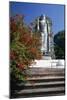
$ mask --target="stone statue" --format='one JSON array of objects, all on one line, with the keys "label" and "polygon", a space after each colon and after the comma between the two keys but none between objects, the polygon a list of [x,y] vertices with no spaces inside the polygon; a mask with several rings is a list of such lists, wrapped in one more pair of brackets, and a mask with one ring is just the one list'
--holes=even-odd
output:
[{"label": "stone statue", "polygon": [[46,15],[41,15],[41,16],[37,18],[37,32],[38,30],[41,34],[41,40],[42,42],[41,47],[41,51],[43,55],[44,57],[44,55],[47,56],[52,56],[52,58],[54,54],[53,41],[52,27],[52,22],[49,17],[45,16]]},{"label": "stone statue", "polygon": [[41,52],[42,50],[43,54],[47,52],[47,37],[48,33],[47,35],[46,25],[46,21],[45,16],[42,15],[40,18],[40,23],[39,21],[40,28],[39,26],[40,29],[42,41]]}]

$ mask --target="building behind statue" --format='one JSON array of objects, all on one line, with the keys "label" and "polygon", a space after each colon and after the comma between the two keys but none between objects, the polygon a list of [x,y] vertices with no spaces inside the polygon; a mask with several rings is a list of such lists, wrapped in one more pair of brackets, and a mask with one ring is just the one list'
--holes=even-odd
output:
[{"label": "building behind statue", "polygon": [[34,24],[34,29],[35,31],[40,33],[41,37],[41,50],[43,57],[43,59],[54,59],[55,58],[54,49],[53,35],[52,28],[52,22],[50,18],[44,15],[40,15],[42,16],[37,17]]}]

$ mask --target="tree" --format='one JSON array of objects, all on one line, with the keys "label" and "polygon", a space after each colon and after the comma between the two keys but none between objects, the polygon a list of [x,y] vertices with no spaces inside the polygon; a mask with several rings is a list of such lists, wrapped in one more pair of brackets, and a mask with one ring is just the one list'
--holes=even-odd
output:
[{"label": "tree", "polygon": [[54,47],[56,59],[65,59],[65,31],[61,31],[57,33],[54,37],[54,43],[55,43]]}]

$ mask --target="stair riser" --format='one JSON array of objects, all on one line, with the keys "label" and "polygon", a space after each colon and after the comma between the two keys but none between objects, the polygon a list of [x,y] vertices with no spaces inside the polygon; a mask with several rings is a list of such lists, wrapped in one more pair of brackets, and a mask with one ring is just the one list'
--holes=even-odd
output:
[{"label": "stair riser", "polygon": [[35,82],[39,83],[37,82],[46,82],[57,81],[65,81],[65,79],[64,78],[61,78],[57,79],[40,79],[34,80],[36,79],[28,80],[28,81],[32,82],[34,85]]},{"label": "stair riser", "polygon": [[49,74],[53,73],[54,74],[55,73],[56,74],[60,73],[61,74],[65,73],[65,70],[63,69],[58,70],[60,69],[51,69],[39,68],[34,68],[36,69],[33,68],[31,69],[26,70],[26,73],[33,74],[43,73],[46,74],[51,73]]},{"label": "stair riser", "polygon": [[[29,86],[24,86],[24,89],[33,89],[33,88],[35,89],[38,88],[36,89],[41,88],[49,88],[54,87],[58,87],[58,88],[62,86],[63,87],[65,87],[65,84],[54,84],[52,85],[45,85],[33,86],[35,85]],[[23,86],[18,87],[22,89],[23,89]]]},{"label": "stair riser", "polygon": [[35,74],[40,73],[48,74],[48,73],[52,74],[56,73],[54,74],[64,74],[66,72],[62,71],[64,72],[60,71],[62,72],[56,71],[41,71],[37,70],[39,71],[26,71],[26,73],[28,73],[33,74],[31,73]]},{"label": "stair riser", "polygon": [[41,76],[39,77],[48,76],[65,76],[65,74],[54,74],[56,73],[52,74],[46,74],[40,73],[42,74],[37,73],[39,74],[27,74],[28,77],[36,77]]}]

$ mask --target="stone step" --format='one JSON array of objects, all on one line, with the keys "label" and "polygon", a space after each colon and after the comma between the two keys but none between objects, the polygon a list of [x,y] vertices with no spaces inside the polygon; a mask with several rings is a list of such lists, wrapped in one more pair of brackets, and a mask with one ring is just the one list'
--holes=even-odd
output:
[{"label": "stone step", "polygon": [[59,91],[47,92],[43,92],[33,93],[21,94],[15,94],[17,95],[14,94],[11,98],[11,99],[16,98],[25,98],[36,97],[40,97],[53,96],[64,96],[65,95],[65,91],[63,90],[64,91]]},{"label": "stone step", "polygon": [[[22,83],[20,84],[18,84],[18,85],[20,89],[32,89],[35,88],[33,89],[38,88],[36,89],[41,88],[45,88],[54,87],[58,87],[58,88],[62,86],[64,87],[65,86],[65,82],[63,81],[56,81],[58,82],[54,81],[56,82],[46,82],[34,83],[29,82],[23,85]],[[25,88],[23,88],[23,87],[24,87]]]},{"label": "stone step", "polygon": [[61,73],[56,73],[58,74],[54,73],[46,73],[48,74],[45,73],[41,74],[43,73],[38,73],[36,74],[30,74],[26,76],[31,77],[39,77],[37,76],[41,77],[52,76],[56,77],[54,76],[65,76],[65,74]]},{"label": "stone step", "polygon": [[27,70],[26,69],[26,73],[31,76],[35,76],[42,75],[40,76],[47,75],[64,75],[64,71],[66,70],[62,69],[58,69],[54,68],[50,69],[51,68],[47,69],[49,68],[44,69],[46,68],[31,68]]},{"label": "stone step", "polygon": [[46,82],[44,83],[49,82],[56,82],[61,81],[65,81],[65,80],[64,76],[59,76],[61,77],[55,76],[57,77],[51,76],[47,77],[49,76],[45,77],[39,77],[35,78],[37,77],[29,78],[31,77],[27,78],[27,81],[34,84],[35,83],[43,83]]},{"label": "stone step", "polygon": [[29,68],[28,70],[33,71],[44,71],[57,72],[64,72],[64,68],[50,68],[38,67],[40,68],[36,67],[31,67],[33,68]]},{"label": "stone step", "polygon": [[38,91],[40,92],[35,92],[31,93],[33,92],[29,93],[21,93],[17,94],[19,93],[14,94],[10,97],[11,99],[16,98],[25,98],[36,97],[40,97],[53,96],[61,96],[65,95],[65,90],[63,89],[64,90],[54,91],[48,91],[46,92],[42,91],[44,92]]},{"label": "stone step", "polygon": [[41,80],[39,81],[44,80],[52,80],[50,81],[55,80],[61,80],[59,79],[64,80],[65,77],[63,76],[45,76],[41,77],[37,76],[39,77],[29,77],[25,80],[30,81],[36,81]]},{"label": "stone step", "polygon": [[36,89],[38,88],[34,89],[35,88],[31,89],[26,89],[20,90],[18,93],[17,91],[16,89],[16,94],[19,95],[21,95],[33,93],[42,93],[40,92],[45,93],[54,92],[58,92],[62,91],[60,92],[65,91],[65,88],[61,86],[62,87],[57,88],[59,87],[52,87],[44,88],[40,88]]},{"label": "stone step", "polygon": [[[62,85],[60,84],[64,85],[66,83],[63,81],[58,81],[54,82],[45,82],[35,83],[31,83],[29,82],[24,85],[25,86],[41,86],[42,84],[42,86],[46,85],[44,86],[53,85]],[[19,85],[22,86],[22,84]]]}]

